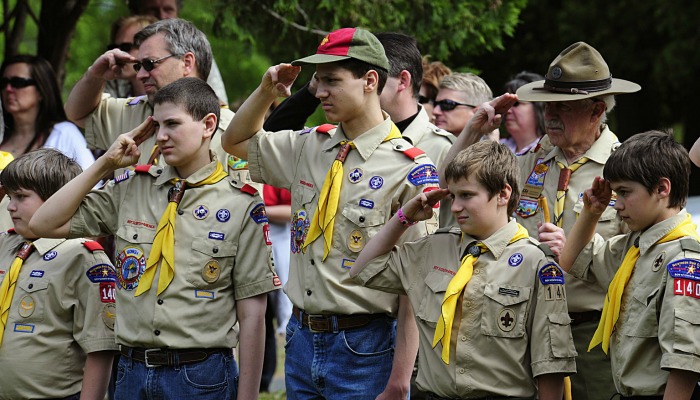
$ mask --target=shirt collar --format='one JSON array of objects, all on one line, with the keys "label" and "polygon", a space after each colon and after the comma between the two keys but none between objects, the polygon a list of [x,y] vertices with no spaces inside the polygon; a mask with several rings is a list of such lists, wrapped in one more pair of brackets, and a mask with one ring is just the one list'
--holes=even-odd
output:
[{"label": "shirt collar", "polygon": [[[586,157],[591,161],[593,161],[599,164],[604,164],[610,156],[616,144],[620,144],[616,135],[605,124],[600,136],[593,144],[581,157]],[[556,159],[566,165],[567,164],[565,154],[557,147],[553,146],[550,152],[544,157],[543,161],[546,162],[552,159]],[[545,136],[540,143],[544,145],[551,143],[546,135]]]},{"label": "shirt collar", "polygon": [[640,254],[644,254],[664,236],[685,220],[687,213],[686,209],[684,207],[679,213],[672,217],[653,225],[648,229],[638,234],[637,238],[634,239],[639,241]]},{"label": "shirt collar", "polygon": [[[365,161],[366,161],[379,146],[389,134],[393,123],[387,114],[383,111],[384,121],[362,134],[352,141],[355,145],[355,149]],[[323,151],[330,151],[342,141],[348,141],[348,140],[343,131],[341,123],[336,130],[335,134],[331,138],[323,147]]]},{"label": "shirt collar", "polygon": [[[486,246],[493,255],[495,259],[499,258],[511,240],[518,230],[518,226],[516,220],[511,218],[507,224],[499,229],[490,236],[484,240],[480,241],[482,243]],[[468,235],[464,235],[460,247],[461,254],[464,254],[465,249],[474,242],[478,240]]]},{"label": "shirt collar", "polygon": [[[184,180],[189,184],[195,184],[205,179],[215,171],[218,160],[215,154],[210,151],[210,157],[212,161],[195,172]],[[154,185],[163,185],[173,179],[181,179],[178,174],[176,169],[174,167],[167,165],[163,165],[163,172],[155,179]]]},{"label": "shirt collar", "polygon": [[45,253],[46,253],[53,249],[67,240],[65,238],[61,239],[39,238],[32,243],[38,253],[43,257]]}]

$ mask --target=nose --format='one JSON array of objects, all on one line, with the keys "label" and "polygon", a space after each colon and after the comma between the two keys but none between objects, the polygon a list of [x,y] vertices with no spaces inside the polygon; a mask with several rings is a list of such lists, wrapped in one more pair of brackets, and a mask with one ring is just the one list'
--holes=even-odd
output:
[{"label": "nose", "polygon": [[8,203],[6,208],[8,212],[16,211],[16,207],[15,200],[11,198],[10,197],[10,201]]},{"label": "nose", "polygon": [[557,115],[556,111],[556,107],[554,107],[554,105],[549,102],[545,102],[544,105],[544,114],[545,118],[553,118]]},{"label": "nose", "polygon": [[617,211],[623,210],[624,208],[624,202],[619,198],[618,197],[613,208]]},{"label": "nose", "polygon": [[142,66],[140,70],[138,71],[136,75],[137,79],[144,81],[150,77],[150,73]]},{"label": "nose", "polygon": [[435,104],[433,107],[433,114],[436,115],[442,115],[443,113],[443,112],[439,104]]}]

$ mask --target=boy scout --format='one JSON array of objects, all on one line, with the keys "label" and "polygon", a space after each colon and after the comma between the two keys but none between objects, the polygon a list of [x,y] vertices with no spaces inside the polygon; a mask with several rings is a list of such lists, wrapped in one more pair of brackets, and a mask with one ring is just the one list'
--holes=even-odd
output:
[{"label": "boy scout", "polygon": [[[300,68],[284,64],[270,68],[264,76],[261,84],[240,109],[221,140],[228,152],[249,161],[252,180],[288,189],[292,192],[292,254],[289,280],[285,288],[294,306],[293,315],[287,326],[287,346],[285,367],[287,398],[373,399],[386,388],[385,394],[406,397],[417,345],[416,328],[409,309],[397,308],[398,296],[383,294],[343,282],[351,265],[366,243],[402,204],[423,190],[431,190],[438,181],[435,167],[428,158],[402,138],[398,129],[381,109],[378,97],[386,81],[389,65],[382,46],[374,35],[362,29],[346,28],[331,32],[320,44],[316,54],[296,61],[292,64],[316,64],[316,75],[319,81],[316,96],[320,98],[327,120],[341,122],[336,130],[326,126],[298,131],[267,132],[261,130],[267,106],[281,93],[287,93]],[[416,238],[429,232],[424,224],[411,230],[409,237]],[[394,317],[398,311],[398,339],[394,340]],[[394,341],[399,346],[393,356]]]},{"label": "boy scout", "polygon": [[[392,293],[406,293],[412,303],[419,329],[420,352],[417,382],[420,389],[431,393],[429,399],[497,399],[505,398],[561,400],[563,393],[563,375],[575,372],[574,349],[567,313],[563,274],[552,258],[534,239],[530,239],[525,229],[510,218],[518,201],[518,167],[514,156],[506,146],[490,141],[482,141],[461,152],[445,168],[445,177],[448,188],[419,195],[403,206],[363,250],[349,273],[363,285]],[[453,199],[451,208],[459,227],[439,229],[436,233],[399,247],[394,247],[408,227],[431,216],[433,204],[449,193]]]},{"label": "boy scout", "polygon": [[[223,399],[236,398],[235,381],[238,370],[231,349],[240,342],[241,371],[237,398],[256,399],[262,364],[264,320],[267,293],[280,284],[270,267],[267,240],[267,218],[260,198],[254,190],[231,181],[209,147],[211,137],[216,130],[219,105],[213,90],[201,79],[183,78],[160,90],[154,97],[155,113],[137,129],[121,136],[105,155],[48,201],[33,219],[32,227],[44,235],[63,236],[115,234],[117,251],[117,291],[120,303],[116,334],[121,350],[115,397],[129,399],[160,397],[169,398]],[[139,156],[138,144],[155,130],[157,142],[168,166],[141,166],[118,177],[99,190],[89,190],[107,171],[135,163]]]},{"label": "boy scout", "polygon": [[11,198],[7,207],[14,223],[14,229],[0,235],[0,378],[0,399],[102,399],[105,395],[114,353],[118,348],[114,339],[115,297],[115,271],[108,258],[96,242],[79,239],[41,239],[28,228],[29,220],[40,205],[56,191],[81,172],[79,165],[58,151],[46,148],[27,153],[9,164],[0,175],[4,188]]},{"label": "boy scout", "polygon": [[[613,381],[622,399],[700,399],[700,391],[697,385],[700,372],[700,320],[698,316],[700,299],[700,246],[696,229],[685,209],[689,185],[690,163],[687,151],[667,133],[652,131],[633,136],[621,145],[608,159],[603,170],[605,180],[598,177],[583,195],[584,207],[570,234],[560,259],[563,267],[576,277],[595,283],[608,290],[601,320],[589,346],[589,350],[600,344],[611,359]],[[609,205],[613,206],[632,232],[605,240],[595,232],[600,215]]]}]

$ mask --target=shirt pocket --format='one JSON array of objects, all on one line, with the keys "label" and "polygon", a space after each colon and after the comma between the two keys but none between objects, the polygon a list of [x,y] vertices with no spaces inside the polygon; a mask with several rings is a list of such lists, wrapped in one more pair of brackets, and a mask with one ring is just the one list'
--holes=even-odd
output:
[{"label": "shirt pocket", "polygon": [[484,291],[484,305],[482,313],[482,317],[481,330],[483,335],[490,336],[512,338],[519,338],[525,335],[525,327],[529,301],[531,294],[531,287],[514,286],[499,284],[486,284]]},{"label": "shirt pocket", "polygon": [[44,279],[29,278],[18,282],[17,285],[18,290],[16,292],[13,301],[17,301],[14,314],[12,319],[20,323],[40,322],[44,320],[45,309],[49,307],[47,303],[49,299],[48,292],[49,281]]},{"label": "shirt pocket", "polygon": [[552,353],[555,358],[569,358],[574,357],[578,354],[575,349],[574,343],[570,327],[571,319],[568,313],[551,313],[547,315],[551,349]]},{"label": "shirt pocket", "polygon": [[441,309],[446,290],[453,276],[440,272],[433,271],[427,274],[424,280],[425,284],[429,289],[422,298],[416,314],[419,319],[434,329],[441,314]]},{"label": "shirt pocket", "polygon": [[649,338],[658,336],[658,322],[656,308],[656,298],[659,292],[659,287],[651,287],[641,286],[634,289],[628,302],[626,312],[625,310],[626,318],[623,324],[618,323],[617,327],[623,335],[633,337],[640,337]]},{"label": "shirt pocket", "polygon": [[155,230],[137,226],[129,225],[122,225],[118,230],[116,234],[117,238],[116,259],[115,267],[117,278],[117,288],[130,291],[136,289],[145,269],[155,235]]},{"label": "shirt pocket", "polygon": [[685,353],[691,354],[696,356],[700,356],[700,335],[697,334],[700,332],[700,313],[690,310],[676,309],[674,312],[674,318],[673,349]]},{"label": "shirt pocket", "polygon": [[383,210],[365,208],[355,204],[346,204],[343,208],[342,213],[345,218],[352,223],[347,225],[347,229],[339,229],[337,233],[343,235],[347,234],[348,238],[339,238],[339,240],[346,242],[347,247],[351,252],[358,253],[363,249],[365,244],[375,235],[376,235],[385,223],[385,214]]},{"label": "shirt pocket", "polygon": [[199,288],[208,289],[225,287],[231,285],[231,278],[230,274],[232,270],[237,252],[237,243],[227,240],[223,241],[215,240],[204,237],[198,237],[193,239],[191,250],[188,255],[189,259],[185,265],[188,269],[187,274],[187,281]]}]

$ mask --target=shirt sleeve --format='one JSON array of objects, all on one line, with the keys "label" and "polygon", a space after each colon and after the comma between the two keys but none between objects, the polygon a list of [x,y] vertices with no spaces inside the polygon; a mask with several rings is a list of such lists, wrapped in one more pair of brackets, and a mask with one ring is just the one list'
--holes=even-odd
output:
[{"label": "shirt sleeve", "polygon": [[150,108],[145,99],[140,100],[132,98],[128,99],[121,98],[117,99],[111,97],[107,94],[104,94],[102,99],[95,110],[87,117],[85,128],[85,137],[90,148],[107,150],[120,134],[127,132],[140,124],[151,113]]},{"label": "shirt sleeve", "polygon": [[606,241],[599,234],[595,234],[593,240],[587,244],[575,260],[569,273],[579,279],[596,284],[606,291],[621,263],[625,255],[626,244],[629,239],[629,235],[618,235]]},{"label": "shirt sleeve", "polygon": [[78,209],[71,219],[70,222],[69,238],[92,237],[98,237],[113,234],[117,231],[118,226],[118,206],[120,202],[119,197],[124,187],[129,183],[128,180],[134,179],[134,173],[129,171],[130,178],[117,184],[112,180],[99,189],[92,189],[82,201]]},{"label": "shirt sleeve", "polygon": [[304,142],[312,133],[302,134],[292,131],[267,132],[261,129],[256,135],[251,138],[248,147],[248,157],[250,176],[253,181],[270,185],[290,190],[297,170],[301,152]]},{"label": "shirt sleeve", "polygon": [[354,278],[355,282],[363,286],[377,290],[395,294],[406,294],[408,289],[413,286],[415,280],[416,272],[423,268],[422,262],[429,253],[429,237],[425,237],[418,241],[406,243],[401,246],[396,246],[389,252],[379,256],[370,261]]}]

